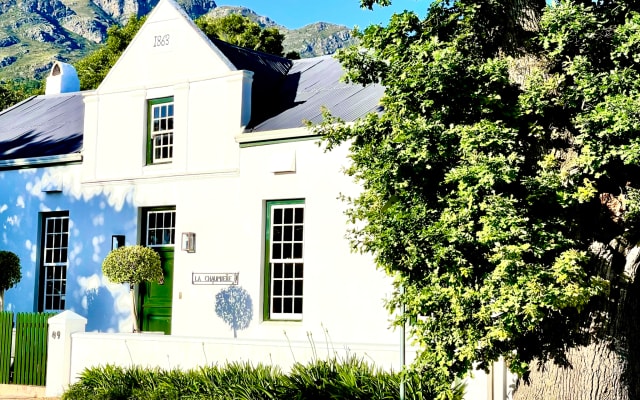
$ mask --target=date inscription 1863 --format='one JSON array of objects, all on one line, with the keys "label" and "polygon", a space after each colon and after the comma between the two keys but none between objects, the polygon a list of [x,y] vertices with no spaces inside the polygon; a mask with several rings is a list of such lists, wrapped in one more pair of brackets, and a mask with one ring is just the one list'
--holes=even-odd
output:
[{"label": "date inscription 1863", "polygon": [[153,47],[159,47],[168,46],[170,43],[170,37],[169,33],[164,35],[158,35],[154,36],[154,42]]}]

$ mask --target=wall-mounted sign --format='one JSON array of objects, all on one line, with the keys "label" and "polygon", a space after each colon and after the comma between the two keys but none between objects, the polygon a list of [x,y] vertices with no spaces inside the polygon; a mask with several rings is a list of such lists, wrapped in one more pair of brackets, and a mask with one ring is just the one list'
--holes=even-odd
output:
[{"label": "wall-mounted sign", "polygon": [[237,285],[239,278],[239,273],[192,273],[192,285]]}]

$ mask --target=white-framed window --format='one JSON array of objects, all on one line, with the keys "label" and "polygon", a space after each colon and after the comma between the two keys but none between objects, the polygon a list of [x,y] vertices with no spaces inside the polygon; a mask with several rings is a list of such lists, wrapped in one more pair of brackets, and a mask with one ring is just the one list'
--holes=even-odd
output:
[{"label": "white-framed window", "polygon": [[265,312],[264,319],[269,320],[301,320],[303,313],[304,253],[304,219],[305,207],[304,200],[298,199],[294,200],[286,200],[268,201],[266,205],[265,260]]},{"label": "white-framed window", "polygon": [[163,208],[161,209],[148,209],[145,213],[145,244],[149,247],[175,247],[175,223],[176,213],[175,208]]},{"label": "white-framed window", "polygon": [[40,304],[39,309],[44,312],[49,311],[57,311],[65,309],[66,296],[66,285],[68,262],[69,234],[69,212],[60,212],[42,213],[42,222],[41,256],[40,277],[40,294],[39,292]]},{"label": "white-framed window", "polygon": [[151,164],[171,162],[173,158],[174,111],[174,106],[173,97],[165,97],[167,98],[153,99],[148,101],[149,117],[149,122],[147,144],[147,164]]}]

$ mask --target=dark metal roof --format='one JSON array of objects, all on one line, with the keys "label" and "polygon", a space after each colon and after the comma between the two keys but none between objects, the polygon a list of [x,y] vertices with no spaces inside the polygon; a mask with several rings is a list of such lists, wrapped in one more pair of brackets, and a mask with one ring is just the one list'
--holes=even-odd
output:
[{"label": "dark metal roof", "polygon": [[278,93],[285,80],[288,72],[291,68],[293,64],[292,60],[274,55],[239,47],[214,38],[213,43],[229,60],[238,70],[247,70],[253,72],[252,97],[252,109],[250,125],[258,121],[262,121],[272,116],[277,111],[279,104],[273,97],[273,93]]},{"label": "dark metal roof", "polygon": [[[306,120],[316,124],[322,121],[322,108],[326,107],[333,115],[347,122],[355,121],[369,113],[382,111],[379,101],[385,89],[379,85],[364,86],[340,82],[344,72],[337,60],[330,56],[291,61],[287,59],[242,48],[218,41],[213,42],[237,68],[251,71],[255,74],[252,89],[252,118],[248,127],[249,131],[267,131],[303,127]],[[0,113],[0,161],[68,155],[81,152],[83,143],[84,107],[82,92],[35,96]]]},{"label": "dark metal roof", "polygon": [[76,93],[34,96],[6,110],[0,112],[0,160],[4,160],[65,155],[80,152],[82,148],[84,120],[84,105],[81,92]]},{"label": "dark metal roof", "polygon": [[381,85],[364,86],[344,83],[340,80],[344,73],[339,61],[331,56],[325,56],[291,61],[285,58],[235,46],[214,38],[213,42],[237,69],[253,71],[254,75],[252,89],[252,116],[247,130],[254,131],[266,131],[302,127],[305,121],[319,124],[322,120],[322,108],[326,107],[333,115],[347,122],[351,122],[369,113],[382,111],[379,101],[385,91]]},{"label": "dark metal roof", "polygon": [[279,107],[274,114],[261,120],[253,120],[248,130],[255,131],[265,131],[303,127],[306,120],[314,124],[322,122],[322,107],[327,108],[333,116],[337,117],[347,122],[352,122],[372,112],[381,112],[380,99],[384,92],[384,87],[377,85],[364,86],[340,81],[344,73],[339,61],[331,56],[324,56],[314,58],[295,60],[285,79],[278,93],[270,93],[258,103],[275,104]]}]

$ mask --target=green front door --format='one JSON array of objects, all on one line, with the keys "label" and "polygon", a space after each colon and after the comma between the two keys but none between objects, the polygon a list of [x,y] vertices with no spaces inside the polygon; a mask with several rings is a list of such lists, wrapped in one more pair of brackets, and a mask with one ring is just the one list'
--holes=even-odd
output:
[{"label": "green front door", "polygon": [[161,331],[168,335],[171,331],[172,298],[174,261],[174,249],[172,248],[154,248],[159,254],[161,259],[164,276],[164,281],[162,284],[154,283],[144,283],[140,285],[140,317],[141,321],[140,326],[142,331]]}]

